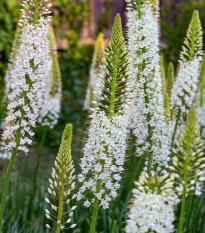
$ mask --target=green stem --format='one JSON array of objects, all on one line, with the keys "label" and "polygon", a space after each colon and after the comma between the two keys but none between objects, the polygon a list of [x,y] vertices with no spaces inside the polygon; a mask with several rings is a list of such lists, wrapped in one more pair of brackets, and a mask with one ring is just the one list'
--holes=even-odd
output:
[{"label": "green stem", "polygon": [[[96,228],[97,220],[98,211],[99,207],[99,201],[97,197],[95,197],[94,205],[93,210],[91,225],[91,227],[89,233],[94,233]],[[98,179],[97,184],[96,193],[99,193],[101,188],[101,179]]]},{"label": "green stem", "polygon": [[110,119],[112,119],[113,115],[114,117],[115,109],[115,101],[116,91],[116,87],[117,71],[118,57],[116,54],[116,58],[115,60],[113,73],[112,82],[112,87],[111,87],[112,89],[110,101],[110,105],[109,114]]},{"label": "green stem", "polygon": [[35,4],[34,15],[34,26],[37,22],[38,16],[38,14],[39,0],[35,0]]},{"label": "green stem", "polygon": [[[149,152],[148,167],[148,175],[151,176],[151,170],[152,166],[153,154],[152,149],[153,141],[152,143],[153,130],[150,124],[151,117],[151,113],[149,111],[147,115],[148,129],[148,136],[149,146],[149,150],[148,154]],[[149,98],[147,92],[147,82],[145,82],[144,87],[145,99],[145,103],[147,109],[149,102]]]},{"label": "green stem", "polygon": [[62,172],[61,179],[60,196],[59,201],[58,213],[57,226],[56,233],[60,233],[61,229],[62,218],[63,214],[63,207],[64,197],[65,181],[65,171],[63,168]]},{"label": "green stem", "polygon": [[182,233],[184,222],[185,211],[186,203],[187,186],[188,178],[188,168],[190,160],[189,155],[190,155],[191,143],[190,137],[189,137],[187,145],[186,156],[186,158],[184,168],[184,172],[183,187],[182,202],[181,207],[180,220],[179,224],[178,233]]},{"label": "green stem", "polygon": [[48,129],[48,127],[45,127],[44,129],[43,136],[42,136],[38,152],[37,157],[37,162],[36,166],[35,171],[33,182],[33,191],[29,201],[28,208],[27,219],[30,220],[31,220],[32,215],[33,211],[33,205],[35,197],[37,190],[37,182],[39,171],[40,164],[42,152],[43,146],[45,142],[46,137]]},{"label": "green stem", "polygon": [[179,120],[180,119],[181,109],[179,108],[177,115],[177,117],[174,130],[172,138],[171,146],[171,150],[172,150],[174,143],[177,129]]},{"label": "green stem", "polygon": [[[6,197],[8,188],[9,181],[10,179],[11,173],[13,166],[16,155],[18,149],[19,141],[20,143],[21,128],[19,128],[17,132],[16,141],[15,139],[16,145],[16,146],[13,150],[12,154],[7,171],[7,174],[6,174],[4,186],[2,192],[0,208],[0,233],[2,233],[3,217],[4,210],[5,206]],[[20,121],[20,126],[21,124],[21,122],[22,118]]]},{"label": "green stem", "polygon": [[141,19],[141,5],[140,7],[141,3],[141,0],[138,0],[138,11],[139,19]]},{"label": "green stem", "polygon": [[9,160],[7,159],[5,159],[3,167],[3,169],[0,180],[0,189],[2,192],[2,188],[5,174],[6,174],[7,166],[8,168]]}]

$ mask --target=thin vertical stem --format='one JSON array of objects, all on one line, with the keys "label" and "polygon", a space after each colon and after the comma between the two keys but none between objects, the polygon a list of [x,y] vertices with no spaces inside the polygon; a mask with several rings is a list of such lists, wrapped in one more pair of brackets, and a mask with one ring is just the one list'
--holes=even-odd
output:
[{"label": "thin vertical stem", "polygon": [[188,143],[186,153],[186,157],[184,169],[184,174],[183,185],[183,189],[182,200],[180,216],[180,220],[179,224],[178,233],[182,233],[184,222],[185,211],[186,203],[187,186],[188,178],[188,169],[190,158],[189,158],[191,146],[191,140],[189,136]]},{"label": "thin vertical stem", "polygon": [[[6,174],[4,186],[2,192],[0,208],[0,233],[2,233],[3,217],[5,205],[6,198],[8,187],[9,182],[14,162],[18,148],[19,142],[20,142],[21,128],[19,128],[17,132],[16,141],[15,139],[16,145],[16,146],[13,150],[12,154],[7,171],[7,174]],[[20,121],[20,124],[21,126],[21,122],[22,118]]]},{"label": "thin vertical stem", "polygon": [[[149,111],[147,115],[148,129],[148,134],[149,148],[148,155],[149,153],[148,166],[148,174],[151,178],[151,170],[152,166],[153,154],[152,148],[153,142],[152,143],[153,130],[150,124],[151,118],[151,114]],[[149,100],[149,98],[147,92],[147,81],[144,85],[145,101],[146,108],[148,108]]]},{"label": "thin vertical stem", "polygon": [[[93,212],[92,216],[91,227],[89,233],[94,233],[95,231],[95,230],[97,223],[97,218],[99,206],[99,201],[97,197],[96,196],[94,203]],[[101,185],[101,181],[102,180],[98,179],[97,184],[96,193],[99,193],[100,191]]]},{"label": "thin vertical stem", "polygon": [[1,193],[4,180],[4,177],[6,173],[9,162],[9,159],[5,159],[3,167],[3,169],[0,180],[0,191],[1,189],[0,193]]},{"label": "thin vertical stem", "polygon": [[179,108],[177,115],[175,126],[172,138],[171,146],[171,150],[172,150],[174,143],[177,129],[179,120],[180,119],[181,109]]},{"label": "thin vertical stem", "polygon": [[56,233],[60,233],[61,229],[62,218],[63,214],[63,207],[64,197],[65,181],[65,170],[62,168],[61,182],[60,193],[59,203],[58,212],[57,226]]},{"label": "thin vertical stem", "polygon": [[35,0],[35,4],[34,15],[34,26],[37,22],[38,18],[38,10],[39,4],[39,0]]},{"label": "thin vertical stem", "polygon": [[39,171],[40,163],[41,159],[42,151],[45,141],[48,129],[48,127],[45,127],[44,129],[43,136],[42,136],[38,152],[37,157],[37,162],[36,166],[35,171],[33,182],[33,191],[29,201],[28,208],[27,219],[30,220],[31,220],[33,209],[33,205],[35,197],[37,190],[37,182]]}]

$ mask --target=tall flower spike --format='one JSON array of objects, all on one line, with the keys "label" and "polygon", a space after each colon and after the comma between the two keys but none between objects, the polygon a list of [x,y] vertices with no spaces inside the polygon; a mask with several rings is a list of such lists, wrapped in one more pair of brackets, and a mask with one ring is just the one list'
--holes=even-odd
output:
[{"label": "tall flower spike", "polygon": [[32,128],[35,127],[37,118],[42,104],[43,94],[45,86],[45,79],[48,75],[49,47],[48,38],[50,17],[46,15],[50,12],[46,6],[44,1],[23,1],[22,5],[25,9],[22,9],[22,18],[19,24],[19,30],[21,30],[21,40],[12,70],[11,71],[11,91],[8,97],[9,103],[7,108],[8,110],[7,116],[5,120],[5,125],[2,139],[5,141],[3,142],[4,150],[11,151],[16,147],[27,154],[29,148],[26,146],[31,144],[33,135]]},{"label": "tall flower spike", "polygon": [[61,143],[58,154],[54,163],[54,167],[52,169],[52,179],[49,179],[50,186],[48,189],[48,191],[50,198],[46,197],[45,200],[50,206],[50,210],[46,209],[46,218],[57,224],[56,229],[53,229],[52,225],[46,224],[47,229],[52,229],[56,231],[56,233],[60,233],[60,232],[70,228],[74,228],[77,224],[71,224],[71,217],[73,216],[73,212],[77,206],[71,207],[69,211],[66,207],[69,205],[70,201],[76,198],[76,194],[72,193],[75,188],[75,175],[73,175],[74,171],[75,171],[71,155],[72,128],[72,125],[68,124],[65,129],[63,134]]},{"label": "tall flower spike", "polygon": [[[111,200],[116,198],[118,194],[117,192],[120,186],[121,175],[125,158],[126,144],[126,140],[128,135],[128,131],[127,127],[129,122],[128,116],[126,112],[126,108],[127,96],[125,92],[128,78],[128,60],[127,62],[128,55],[126,43],[123,35],[120,16],[117,14],[112,30],[111,39],[106,50],[105,55],[103,68],[107,75],[106,79],[101,76],[102,88],[97,94],[99,94],[102,101],[97,103],[99,107],[96,107],[90,117],[92,118],[88,132],[88,139],[83,150],[84,156],[81,160],[81,165],[82,173],[77,177],[81,185],[78,195],[78,200],[84,198],[84,205],[87,207],[94,203],[94,209],[93,214],[97,213],[98,206],[100,205],[107,209]],[[93,227],[90,232],[93,232]]]},{"label": "tall flower spike", "polygon": [[179,125],[183,125],[186,119],[189,109],[193,107],[193,103],[196,96],[198,85],[200,70],[199,72],[200,64],[202,57],[202,29],[198,11],[195,10],[192,17],[185,39],[181,54],[180,55],[180,59],[179,63],[180,65],[177,77],[172,89],[171,100],[171,107],[174,112],[172,135],[172,146],[173,146],[176,136],[181,131]]},{"label": "tall flower spike", "polygon": [[97,39],[95,46],[94,52],[91,69],[90,72],[90,76],[89,83],[87,88],[85,100],[84,105],[84,110],[88,110],[93,107],[93,105],[92,101],[94,101],[97,99],[99,100],[98,96],[93,93],[93,91],[99,91],[100,89],[101,84],[101,80],[99,76],[98,77],[99,74],[104,77],[105,75],[103,69],[99,66],[102,65],[102,60],[105,51],[104,38],[102,33],[100,33]]},{"label": "tall flower spike", "polygon": [[50,54],[49,75],[46,84],[46,89],[41,110],[40,109],[39,122],[44,126],[48,126],[52,128],[57,124],[61,107],[62,86],[61,83],[61,74],[57,55],[57,51],[56,44],[55,35],[52,27],[50,25],[50,34],[49,38],[51,55]]},{"label": "tall flower spike", "polygon": [[23,9],[21,9],[22,13],[22,18],[19,22],[19,30],[21,30],[20,44],[11,73],[11,92],[8,97],[8,101],[9,103],[7,107],[8,111],[5,121],[5,125],[2,137],[3,141],[3,149],[12,155],[9,163],[2,193],[0,209],[0,231],[2,231],[3,216],[8,186],[9,181],[15,158],[18,150],[28,153],[28,147],[32,142],[33,133],[31,128],[35,127],[41,105],[42,104],[43,90],[45,86],[44,80],[48,73],[49,49],[48,41],[49,23],[51,18],[48,15],[50,12],[48,8],[52,4],[46,4],[47,0],[44,1],[40,0],[36,1],[32,0],[24,0],[22,3]]},{"label": "tall flower spike", "polygon": [[201,195],[202,191],[202,184],[205,179],[202,175],[205,167],[205,161],[203,149],[203,143],[201,142],[200,133],[197,126],[195,110],[191,109],[187,117],[186,125],[184,127],[183,131],[180,135],[179,142],[176,142],[176,149],[173,150],[174,155],[172,158],[172,164],[170,167],[171,172],[173,172],[173,176],[176,183],[176,190],[181,197],[182,204],[181,205],[181,211],[179,233],[181,233],[183,227],[185,210],[186,200],[187,195],[190,194]]},{"label": "tall flower spike", "polygon": [[177,204],[178,200],[177,196],[173,193],[172,189],[173,183],[167,174],[161,177],[155,176],[150,179],[147,173],[142,173],[140,177],[138,182],[136,182],[137,189],[133,189],[133,199],[131,200],[129,213],[128,214],[128,218],[126,222],[125,233],[146,233],[150,232],[161,233],[174,233],[174,225],[173,223],[175,219],[174,212],[174,206]]},{"label": "tall flower spike", "polygon": [[142,155],[147,152],[149,157],[148,162],[148,172],[151,176],[151,171],[164,171],[163,168],[166,168],[169,160],[169,131],[165,116],[164,103],[162,91],[162,84],[159,63],[159,45],[158,38],[159,34],[158,23],[158,12],[153,9],[157,8],[149,0],[145,0],[141,2],[136,0],[131,1],[127,0],[128,4],[127,12],[128,22],[128,35],[129,55],[130,65],[131,63],[132,78],[133,100],[132,98],[133,105],[131,105],[132,113],[132,123],[133,131],[137,138],[137,155]]}]

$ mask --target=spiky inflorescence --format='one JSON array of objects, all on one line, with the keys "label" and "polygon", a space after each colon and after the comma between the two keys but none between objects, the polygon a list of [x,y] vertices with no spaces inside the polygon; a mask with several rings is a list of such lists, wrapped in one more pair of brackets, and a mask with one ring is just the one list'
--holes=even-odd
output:
[{"label": "spiky inflorescence", "polygon": [[89,108],[93,106],[92,101],[99,100],[98,96],[93,93],[92,91],[98,91],[100,90],[101,82],[101,78],[97,75],[105,76],[103,69],[99,66],[102,65],[102,58],[104,57],[105,47],[104,43],[104,38],[102,33],[100,33],[98,37],[96,42],[95,47],[90,74],[89,83],[87,88],[85,100],[84,105],[84,110],[89,110]]},{"label": "spiky inflorescence", "polygon": [[49,75],[46,84],[46,89],[41,110],[40,109],[39,122],[44,126],[48,126],[52,128],[57,124],[61,107],[62,86],[61,83],[61,75],[57,54],[57,50],[56,46],[55,35],[52,27],[50,27],[50,33],[49,37],[50,47],[50,54]]},{"label": "spiky inflorescence", "polygon": [[172,89],[171,100],[171,107],[174,111],[173,124],[173,143],[175,138],[175,134],[178,135],[180,131],[180,127],[177,127],[177,122],[183,125],[185,121],[190,108],[193,107],[193,103],[195,99],[198,86],[199,77],[200,71],[199,73],[200,64],[202,57],[202,31],[201,24],[198,11],[194,11],[185,39],[180,56],[179,66],[180,65],[177,77]]},{"label": "spiky inflorescence", "polygon": [[164,100],[163,102],[162,86],[159,63],[159,51],[157,14],[154,10],[154,5],[147,0],[143,0],[141,4],[136,0],[133,1],[127,0],[128,4],[127,12],[128,22],[128,37],[129,51],[132,75],[133,105],[131,105],[133,116],[132,126],[134,129],[134,133],[137,138],[137,154],[141,156],[145,152],[149,152],[149,167],[157,165],[157,171],[161,170],[161,167],[166,167],[169,159],[169,130],[165,119]]},{"label": "spiky inflorescence", "polygon": [[22,13],[22,18],[19,23],[19,30],[21,30],[20,44],[18,50],[13,67],[11,71],[11,91],[8,97],[8,112],[5,121],[5,126],[2,138],[4,140],[3,145],[4,150],[11,151],[16,147],[20,150],[26,153],[28,152],[28,147],[32,142],[33,133],[31,128],[35,127],[37,118],[42,104],[43,94],[45,86],[45,78],[48,74],[49,48],[48,38],[49,28],[50,16],[47,16],[50,12],[48,8],[51,4],[46,5],[45,1],[35,1],[23,1],[22,6],[23,6]]},{"label": "spiky inflorescence", "polygon": [[[77,206],[71,207],[69,211],[67,208],[71,200],[76,199],[76,194],[71,194],[75,188],[75,175],[73,175],[74,171],[75,171],[71,155],[72,128],[72,125],[68,124],[65,129],[63,134],[61,143],[58,154],[54,163],[54,167],[52,169],[52,179],[49,179],[50,187],[48,188],[48,192],[50,197],[45,198],[46,202],[50,205],[50,210],[46,209],[46,218],[52,221],[57,225],[56,229],[55,229],[57,233],[66,229],[71,228],[75,228],[76,224],[69,226],[71,222],[71,217],[73,216],[73,212]],[[47,228],[52,229],[52,228],[49,224],[45,224]]]},{"label": "spiky inflorescence", "polygon": [[[128,77],[128,60],[127,62],[128,55],[127,48],[123,34],[122,29],[120,16],[117,15],[113,26],[111,38],[105,53],[104,63],[103,68],[109,78],[106,79],[101,76],[102,81],[102,89],[96,94],[100,95],[102,101],[97,103],[99,107],[96,107],[91,115],[92,119],[88,131],[88,139],[83,150],[84,156],[81,160],[81,164],[82,174],[78,175],[78,179],[81,184],[80,190],[78,194],[78,199],[85,199],[84,205],[88,206],[94,202],[95,198],[99,199],[100,205],[107,209],[112,198],[115,199],[118,194],[117,192],[120,186],[121,175],[125,158],[125,152],[127,147],[126,142],[128,135],[128,131],[127,127],[129,122],[128,116],[125,109],[125,105],[127,101],[127,94],[125,93]],[[90,193],[90,199],[88,199]]]},{"label": "spiky inflorescence", "polygon": [[178,200],[177,196],[174,193],[172,188],[173,184],[172,180],[166,175],[160,177],[156,176],[150,178],[147,173],[142,173],[140,177],[138,182],[136,182],[137,188],[133,190],[133,199],[131,200],[130,209],[128,215],[127,223],[125,229],[125,233],[146,233],[150,232],[161,233],[170,233],[174,232],[174,225],[173,223],[175,219],[174,212],[174,206],[177,204]]},{"label": "spiky inflorescence", "polygon": [[197,126],[197,121],[195,112],[192,108],[188,115],[187,120],[182,133],[181,133],[179,138],[179,142],[176,142],[176,149],[173,149],[174,156],[172,158],[172,163],[170,169],[174,174],[175,179],[176,183],[176,190],[180,195],[185,191],[187,196],[188,193],[198,195],[200,195],[202,191],[202,181],[204,181],[204,177],[201,176],[205,167],[205,161],[203,149],[204,144],[201,142],[200,133]]}]

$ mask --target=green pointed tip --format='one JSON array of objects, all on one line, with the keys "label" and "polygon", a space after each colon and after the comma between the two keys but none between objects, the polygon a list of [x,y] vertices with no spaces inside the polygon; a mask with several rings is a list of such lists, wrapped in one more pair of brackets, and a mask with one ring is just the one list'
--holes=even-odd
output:
[{"label": "green pointed tip", "polygon": [[194,10],[193,13],[192,18],[195,19],[193,18],[197,19],[198,18],[199,20],[199,11],[198,10]]},{"label": "green pointed tip", "polygon": [[114,23],[112,29],[112,33],[111,37],[118,35],[119,36],[123,36],[123,34],[121,20],[120,14],[117,14],[115,18]]},{"label": "green pointed tip", "polygon": [[168,70],[172,71],[173,73],[174,69],[174,66],[172,62],[171,61],[168,65]]},{"label": "green pointed tip", "polygon": [[190,26],[193,25],[201,25],[200,19],[199,12],[198,10],[194,10],[192,16],[190,24]]},{"label": "green pointed tip", "polygon": [[104,40],[104,36],[103,33],[99,33],[98,38],[97,40],[102,41]]},{"label": "green pointed tip", "polygon": [[67,124],[64,130],[62,138],[62,141],[67,141],[67,139],[70,143],[72,139],[72,125],[71,124]]},{"label": "green pointed tip", "polygon": [[93,63],[94,61],[93,65],[98,67],[96,68],[99,68],[99,66],[101,63],[101,61],[104,55],[105,47],[103,32],[102,34],[101,32],[98,36],[97,40],[96,41],[94,54],[93,59]]},{"label": "green pointed tip", "polygon": [[186,125],[188,126],[192,124],[195,124],[197,120],[196,118],[196,114],[194,109],[190,109],[189,113],[188,113]]}]

